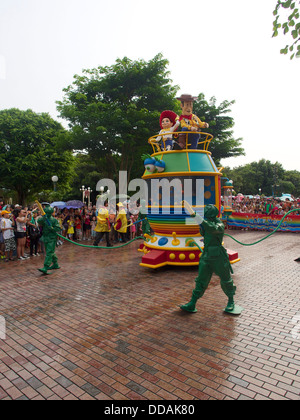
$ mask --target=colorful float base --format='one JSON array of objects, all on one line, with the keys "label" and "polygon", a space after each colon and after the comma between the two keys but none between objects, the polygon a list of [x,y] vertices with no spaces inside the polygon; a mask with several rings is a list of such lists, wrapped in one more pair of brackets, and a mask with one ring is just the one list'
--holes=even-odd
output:
[{"label": "colorful float base", "polygon": [[[151,238],[148,242],[141,244],[138,251],[144,254],[141,261],[140,266],[156,269],[167,265],[174,266],[198,266],[202,253],[199,248],[194,246],[189,247],[185,246],[187,242],[186,238],[179,238],[173,239],[173,237],[168,237],[168,241],[165,245],[160,247],[155,244],[159,242],[162,237],[156,236]],[[231,264],[235,263],[239,261],[238,252],[228,249],[226,249]],[[202,250],[203,246],[202,237],[192,238],[200,247]],[[172,245],[173,241],[178,241],[177,246]]]}]

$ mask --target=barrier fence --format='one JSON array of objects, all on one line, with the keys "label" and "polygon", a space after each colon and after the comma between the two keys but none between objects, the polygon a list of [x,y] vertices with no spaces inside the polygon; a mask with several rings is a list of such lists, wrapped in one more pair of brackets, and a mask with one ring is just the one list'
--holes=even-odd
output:
[{"label": "barrier fence", "polygon": [[[238,213],[234,212],[226,219],[228,228],[233,227],[243,229],[257,230],[270,231],[274,230],[279,224],[283,216],[281,215],[269,215],[249,213]],[[277,231],[288,232],[300,232],[300,215],[288,215],[284,220],[280,227]]]}]

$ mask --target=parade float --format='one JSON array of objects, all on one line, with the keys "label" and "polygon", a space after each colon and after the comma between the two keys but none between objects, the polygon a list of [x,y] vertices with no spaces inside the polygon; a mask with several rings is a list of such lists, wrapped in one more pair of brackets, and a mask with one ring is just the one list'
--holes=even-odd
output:
[{"label": "parade float", "polygon": [[[183,201],[187,201],[194,211],[203,216],[205,205],[212,204],[217,207],[220,215],[221,203],[221,181],[222,177],[221,168],[217,167],[209,150],[210,143],[213,139],[213,135],[203,132],[198,132],[197,144],[192,144],[195,131],[178,129],[174,135],[174,130],[165,130],[159,137],[157,134],[149,138],[148,142],[152,148],[152,154],[144,157],[145,172],[142,177],[147,182],[146,217],[151,227],[152,235],[146,234],[144,242],[140,246],[139,251],[143,253],[140,265],[145,267],[158,268],[166,265],[187,266],[197,266],[201,257],[201,248],[203,248],[203,240],[199,230],[199,226],[184,208]],[[227,249],[231,264],[239,260],[237,252]],[[171,150],[166,143],[169,139],[173,136],[174,146]]]}]

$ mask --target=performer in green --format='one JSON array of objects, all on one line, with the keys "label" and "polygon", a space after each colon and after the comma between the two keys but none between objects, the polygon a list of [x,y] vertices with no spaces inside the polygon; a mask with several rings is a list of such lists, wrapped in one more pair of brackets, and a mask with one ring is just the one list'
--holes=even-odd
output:
[{"label": "performer in green", "polygon": [[138,220],[142,220],[142,231],[143,235],[146,234],[151,235],[151,228],[148,220],[146,216],[147,212],[146,205],[146,201],[142,199],[140,202],[140,211],[138,216]]},{"label": "performer in green", "polygon": [[224,225],[221,220],[217,218],[219,211],[214,205],[206,205],[204,211],[204,216],[205,220],[198,214],[193,212],[193,209],[186,203],[186,208],[199,224],[201,233],[204,238],[204,249],[199,264],[199,271],[198,276],[195,280],[196,286],[192,293],[192,297],[190,302],[179,307],[186,312],[197,312],[196,305],[197,300],[203,296],[210,282],[213,273],[217,274],[220,278],[221,287],[228,298],[228,303],[224,311],[235,314],[241,314],[242,308],[234,304],[234,297],[236,289],[231,276],[233,272],[228,255],[225,249],[222,245],[224,233]]},{"label": "performer in green", "polygon": [[50,274],[46,271],[60,268],[58,264],[58,259],[55,253],[55,250],[57,238],[57,234],[61,229],[58,221],[52,215],[54,211],[53,207],[47,206],[43,210],[45,214],[40,218],[38,220],[38,224],[43,227],[42,239],[44,243],[45,247],[46,255],[44,262],[44,267],[38,270],[45,274]]}]

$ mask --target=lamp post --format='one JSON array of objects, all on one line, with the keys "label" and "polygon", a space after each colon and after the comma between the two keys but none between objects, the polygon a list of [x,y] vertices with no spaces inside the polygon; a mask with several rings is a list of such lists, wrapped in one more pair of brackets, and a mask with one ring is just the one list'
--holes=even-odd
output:
[{"label": "lamp post", "polygon": [[86,194],[88,198],[88,206],[90,206],[90,196],[92,191],[90,187],[88,187],[87,190],[87,194]]},{"label": "lamp post", "polygon": [[84,197],[85,191],[85,187],[83,184],[81,188],[80,189],[80,190],[82,193],[82,201],[84,204]]},{"label": "lamp post", "polygon": [[58,178],[55,174],[51,179],[53,183],[54,191],[56,191],[56,184],[58,180]]},{"label": "lamp post", "polygon": [[83,185],[80,190],[81,192],[82,190],[82,202],[85,203],[85,197],[89,198],[88,199],[88,207],[90,204],[90,195],[92,191],[90,187],[86,187]]}]

